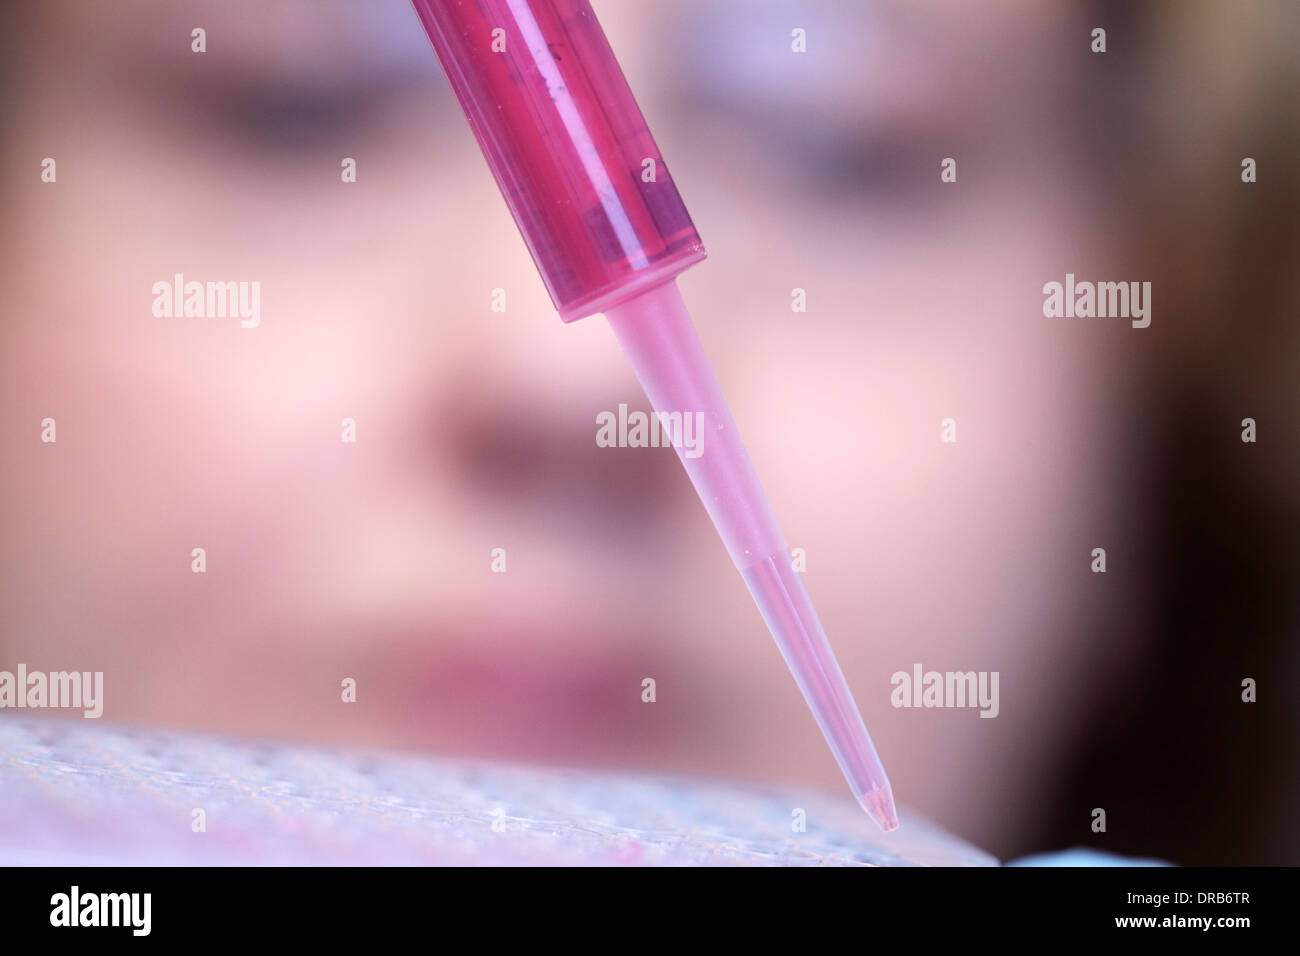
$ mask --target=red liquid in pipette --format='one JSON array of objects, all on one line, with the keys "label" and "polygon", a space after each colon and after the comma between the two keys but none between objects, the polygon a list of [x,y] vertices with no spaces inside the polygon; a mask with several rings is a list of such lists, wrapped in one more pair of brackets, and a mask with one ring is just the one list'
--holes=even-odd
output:
[{"label": "red liquid in pipette", "polygon": [[800,577],[790,567],[788,549],[672,279],[705,256],[704,248],[612,52],[587,0],[413,0],[414,6],[562,318],[568,321],[603,310],[657,412],[703,413],[706,425],[700,457],[679,456],[740,572],[859,803],[887,831],[898,825],[887,779]]},{"label": "red liquid in pipette", "polygon": [[586,2],[578,0],[412,0],[416,10],[562,318],[567,322],[602,310],[631,291],[671,277],[705,257],[704,247],[604,34]]}]

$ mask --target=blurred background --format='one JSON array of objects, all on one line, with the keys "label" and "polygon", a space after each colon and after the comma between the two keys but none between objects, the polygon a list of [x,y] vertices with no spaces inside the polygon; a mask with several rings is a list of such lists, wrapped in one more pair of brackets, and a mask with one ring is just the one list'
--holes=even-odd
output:
[{"label": "blurred background", "polygon": [[[901,801],[1002,858],[1073,845],[1192,863],[1300,863],[1297,639],[1300,635],[1300,97],[1300,7],[1288,0],[1139,3],[596,0],[595,6],[711,256],[680,283],[789,541],[807,553],[806,580]],[[541,763],[661,770],[843,790],[838,769],[671,449],[598,449],[597,412],[647,406],[603,319],[560,323],[407,0],[8,1],[0,9],[0,309],[0,669],[104,671],[106,721]],[[1000,715],[890,707],[891,674],[924,669],[1000,672]],[[1044,282],[1079,279],[1153,282],[1152,323],[1042,317]],[[186,278],[261,282],[261,321],[154,317],[152,284]],[[939,183],[942,158],[957,159],[958,183]],[[57,419],[57,444],[39,442],[42,418]],[[340,703],[342,678],[357,679],[357,704]],[[1242,418],[1258,420],[1258,443],[1241,443]],[[340,182],[342,158],[357,159],[357,183]],[[945,417],[958,421],[957,444],[938,440]],[[792,288],[807,289],[807,313],[791,313]],[[357,420],[357,443],[340,442],[341,419]],[[1258,161],[1258,183],[1240,182],[1245,156]],[[508,572],[491,573],[491,549],[506,549]],[[1107,574],[1089,571],[1095,547],[1107,549]],[[657,703],[641,703],[642,678],[656,678]],[[192,28],[207,30],[207,53],[191,53]],[[790,52],[793,28],[806,29],[808,53]],[[207,549],[207,573],[190,572],[194,547]],[[1089,50],[1095,26],[1107,29],[1107,53]],[[42,158],[57,160],[57,183],[41,182]],[[1258,703],[1241,702],[1246,677],[1258,680]],[[507,290],[507,312],[491,311],[492,289]],[[1090,830],[1095,807],[1107,810],[1107,833]]]}]

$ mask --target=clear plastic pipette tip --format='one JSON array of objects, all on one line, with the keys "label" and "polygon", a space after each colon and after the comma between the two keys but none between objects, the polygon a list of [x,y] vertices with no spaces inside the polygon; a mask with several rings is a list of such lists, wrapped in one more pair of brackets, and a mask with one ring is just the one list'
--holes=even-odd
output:
[{"label": "clear plastic pipette tip", "polygon": [[886,787],[863,794],[858,794],[857,799],[862,808],[887,832],[897,829],[899,825],[896,809],[890,787]]},{"label": "clear plastic pipette tip", "polygon": [[605,312],[654,409],[662,414],[697,415],[710,426],[696,454],[685,454],[677,444],[678,456],[732,557],[799,688],[860,806],[887,832],[899,826],[889,782],[801,577],[791,566],[788,549],[677,288],[672,282],[653,288]]}]

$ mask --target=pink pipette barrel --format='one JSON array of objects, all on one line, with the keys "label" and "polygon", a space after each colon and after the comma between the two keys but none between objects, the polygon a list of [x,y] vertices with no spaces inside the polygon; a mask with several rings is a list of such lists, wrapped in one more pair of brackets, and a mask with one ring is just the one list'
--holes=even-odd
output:
[{"label": "pink pipette barrel", "polygon": [[697,450],[675,442],[678,455],[762,614],[858,802],[887,831],[898,825],[888,780],[801,579],[792,569],[789,552],[675,284],[675,276],[705,257],[705,250],[616,60],[587,0],[412,0],[416,10],[561,317],[568,322],[603,310],[655,410],[664,415],[702,413],[705,429]]}]

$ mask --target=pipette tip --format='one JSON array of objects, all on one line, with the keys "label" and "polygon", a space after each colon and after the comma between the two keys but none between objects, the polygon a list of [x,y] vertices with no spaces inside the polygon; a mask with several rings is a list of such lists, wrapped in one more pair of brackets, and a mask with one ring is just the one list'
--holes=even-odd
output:
[{"label": "pipette tip", "polygon": [[899,827],[896,809],[890,788],[886,786],[880,789],[857,795],[858,801],[863,808],[881,827],[886,832],[893,831]]}]

